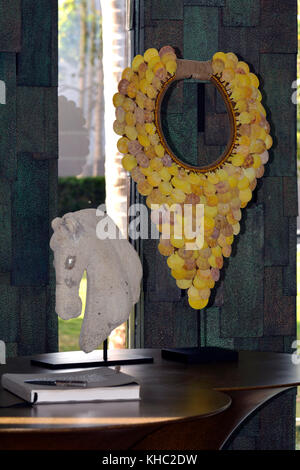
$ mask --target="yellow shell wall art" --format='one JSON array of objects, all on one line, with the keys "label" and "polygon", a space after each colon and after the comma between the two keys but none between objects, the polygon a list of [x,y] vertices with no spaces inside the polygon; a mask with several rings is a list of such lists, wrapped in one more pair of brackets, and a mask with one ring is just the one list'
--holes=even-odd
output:
[{"label": "yellow shell wall art", "polygon": [[[178,287],[187,290],[189,303],[193,309],[202,309],[207,305],[214,285],[219,279],[224,257],[230,257],[232,243],[240,231],[241,211],[250,201],[258,179],[264,175],[264,165],[268,162],[272,139],[265,109],[261,103],[262,97],[257,76],[251,72],[247,63],[240,61],[234,53],[217,52],[210,61],[204,63],[177,59],[174,49],[170,46],[165,46],[159,51],[151,47],[142,55],[135,56],[130,67],[124,69],[116,94],[112,97],[116,111],[116,119],[113,125],[114,130],[120,137],[117,144],[118,149],[123,155],[122,164],[136,183],[139,193],[146,197],[146,203],[151,211],[151,218],[161,233],[158,250],[164,256]],[[231,137],[222,155],[211,165],[204,167],[194,167],[180,161],[172,151],[164,137],[160,123],[160,107],[165,91],[174,80],[188,77],[209,79],[222,95],[229,115]],[[192,208],[189,213],[194,229],[192,238],[186,235],[185,226],[188,219],[186,207]],[[204,205],[204,213],[199,225],[197,221],[196,208],[200,205]],[[182,229],[180,237],[177,233],[178,225]]]}]

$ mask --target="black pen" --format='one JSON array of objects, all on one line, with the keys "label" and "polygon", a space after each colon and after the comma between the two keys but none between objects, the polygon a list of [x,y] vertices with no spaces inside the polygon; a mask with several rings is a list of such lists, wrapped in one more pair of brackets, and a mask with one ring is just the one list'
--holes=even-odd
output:
[{"label": "black pen", "polygon": [[66,380],[36,380],[32,379],[34,380],[25,381],[25,383],[36,385],[52,386],[65,387],[78,387],[83,388],[87,386],[87,382],[86,381]]}]

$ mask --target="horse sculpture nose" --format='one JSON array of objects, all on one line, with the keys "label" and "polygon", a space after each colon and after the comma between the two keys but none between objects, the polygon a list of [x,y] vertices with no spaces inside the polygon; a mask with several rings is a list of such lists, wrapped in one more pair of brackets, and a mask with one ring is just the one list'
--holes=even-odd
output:
[{"label": "horse sculpture nose", "polygon": [[66,292],[65,288],[62,288],[62,286],[56,286],[56,312],[60,318],[64,320],[68,320],[68,319],[77,317],[81,314],[82,308],[82,303],[77,290],[74,296],[74,292]]}]

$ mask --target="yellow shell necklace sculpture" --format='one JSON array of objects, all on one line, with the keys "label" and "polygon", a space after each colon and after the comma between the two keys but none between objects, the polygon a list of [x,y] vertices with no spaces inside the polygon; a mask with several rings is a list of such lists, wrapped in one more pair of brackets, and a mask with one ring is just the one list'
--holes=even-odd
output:
[{"label": "yellow shell necklace sculpture", "polygon": [[[163,211],[152,210],[151,218],[161,233],[158,248],[161,254],[167,257],[167,263],[179,288],[188,290],[189,305],[195,309],[202,309],[208,304],[211,290],[219,279],[224,257],[230,257],[234,236],[240,232],[241,209],[246,207],[251,198],[258,179],[264,175],[264,166],[269,158],[268,151],[272,145],[269,124],[266,119],[266,112],[261,102],[262,96],[259,90],[259,81],[256,75],[250,72],[249,66],[233,53],[216,52],[211,61],[202,62],[177,59],[174,49],[170,46],[164,46],[158,51],[152,47],[143,54],[135,56],[131,66],[124,70],[113,102],[116,108],[116,119],[113,125],[114,131],[121,136],[117,144],[118,149],[124,156],[122,160],[123,166],[131,175],[140,194],[146,197],[146,203],[149,208],[163,207]],[[160,118],[160,107],[166,91],[172,82],[185,78],[192,78],[211,81],[223,97],[229,117],[231,136],[223,153],[213,164],[199,168],[181,162],[171,150],[163,134]],[[190,205],[192,222],[195,217],[196,207],[201,204],[205,205],[202,220],[202,236],[196,234],[191,238],[185,235],[184,226],[187,222],[184,210],[185,205]],[[181,237],[175,233],[178,224],[183,228]],[[174,207],[183,208],[183,212],[177,211]]]}]

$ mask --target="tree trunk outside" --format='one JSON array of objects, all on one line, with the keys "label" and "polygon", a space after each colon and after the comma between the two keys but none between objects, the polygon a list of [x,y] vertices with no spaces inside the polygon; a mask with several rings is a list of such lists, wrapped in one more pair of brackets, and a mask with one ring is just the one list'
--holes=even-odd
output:
[{"label": "tree trunk outside", "polygon": [[96,100],[95,115],[95,136],[93,166],[93,176],[96,176],[102,173],[103,167],[101,169],[101,164],[104,164],[103,160],[104,152],[104,138],[105,140],[104,131],[104,117],[103,82],[103,70],[101,53],[100,52],[98,61],[97,90]]},{"label": "tree trunk outside", "polygon": [[[103,19],[103,59],[104,81],[105,117],[105,166],[106,188],[106,205],[108,213],[125,236],[127,236],[127,175],[121,164],[121,155],[118,153],[116,145],[118,138],[114,132],[112,127],[115,116],[115,112],[112,101],[112,96],[116,93],[122,70],[126,67],[128,62],[127,55],[126,30],[126,0],[101,0]],[[124,348],[126,343],[126,324],[123,324],[111,333],[110,340],[110,347],[117,348]]]},{"label": "tree trunk outside", "polygon": [[106,204],[108,213],[123,233],[125,236],[127,231],[127,175],[121,164],[121,155],[118,153],[116,145],[118,137],[113,131],[112,125],[115,118],[115,112],[112,101],[112,96],[116,93],[122,70],[126,67],[127,63],[126,30],[125,31],[126,11],[126,4],[125,0],[101,0],[103,19],[103,58],[104,80],[105,112],[105,164],[106,186]]},{"label": "tree trunk outside", "polygon": [[86,126],[91,134],[92,121],[93,101],[94,82],[95,66],[95,60],[98,52],[98,57],[102,56],[102,51],[98,51],[96,45],[96,27],[97,29],[96,20],[96,9],[95,0],[90,0],[90,12],[92,20],[91,21],[91,27],[89,41],[89,60],[88,67],[87,90],[88,91],[87,98],[87,109]]},{"label": "tree trunk outside", "polygon": [[79,82],[79,88],[80,92],[79,99],[79,107],[84,111],[84,101],[85,81],[86,65],[87,43],[88,34],[87,25],[87,0],[81,0],[80,7],[80,59]]}]

